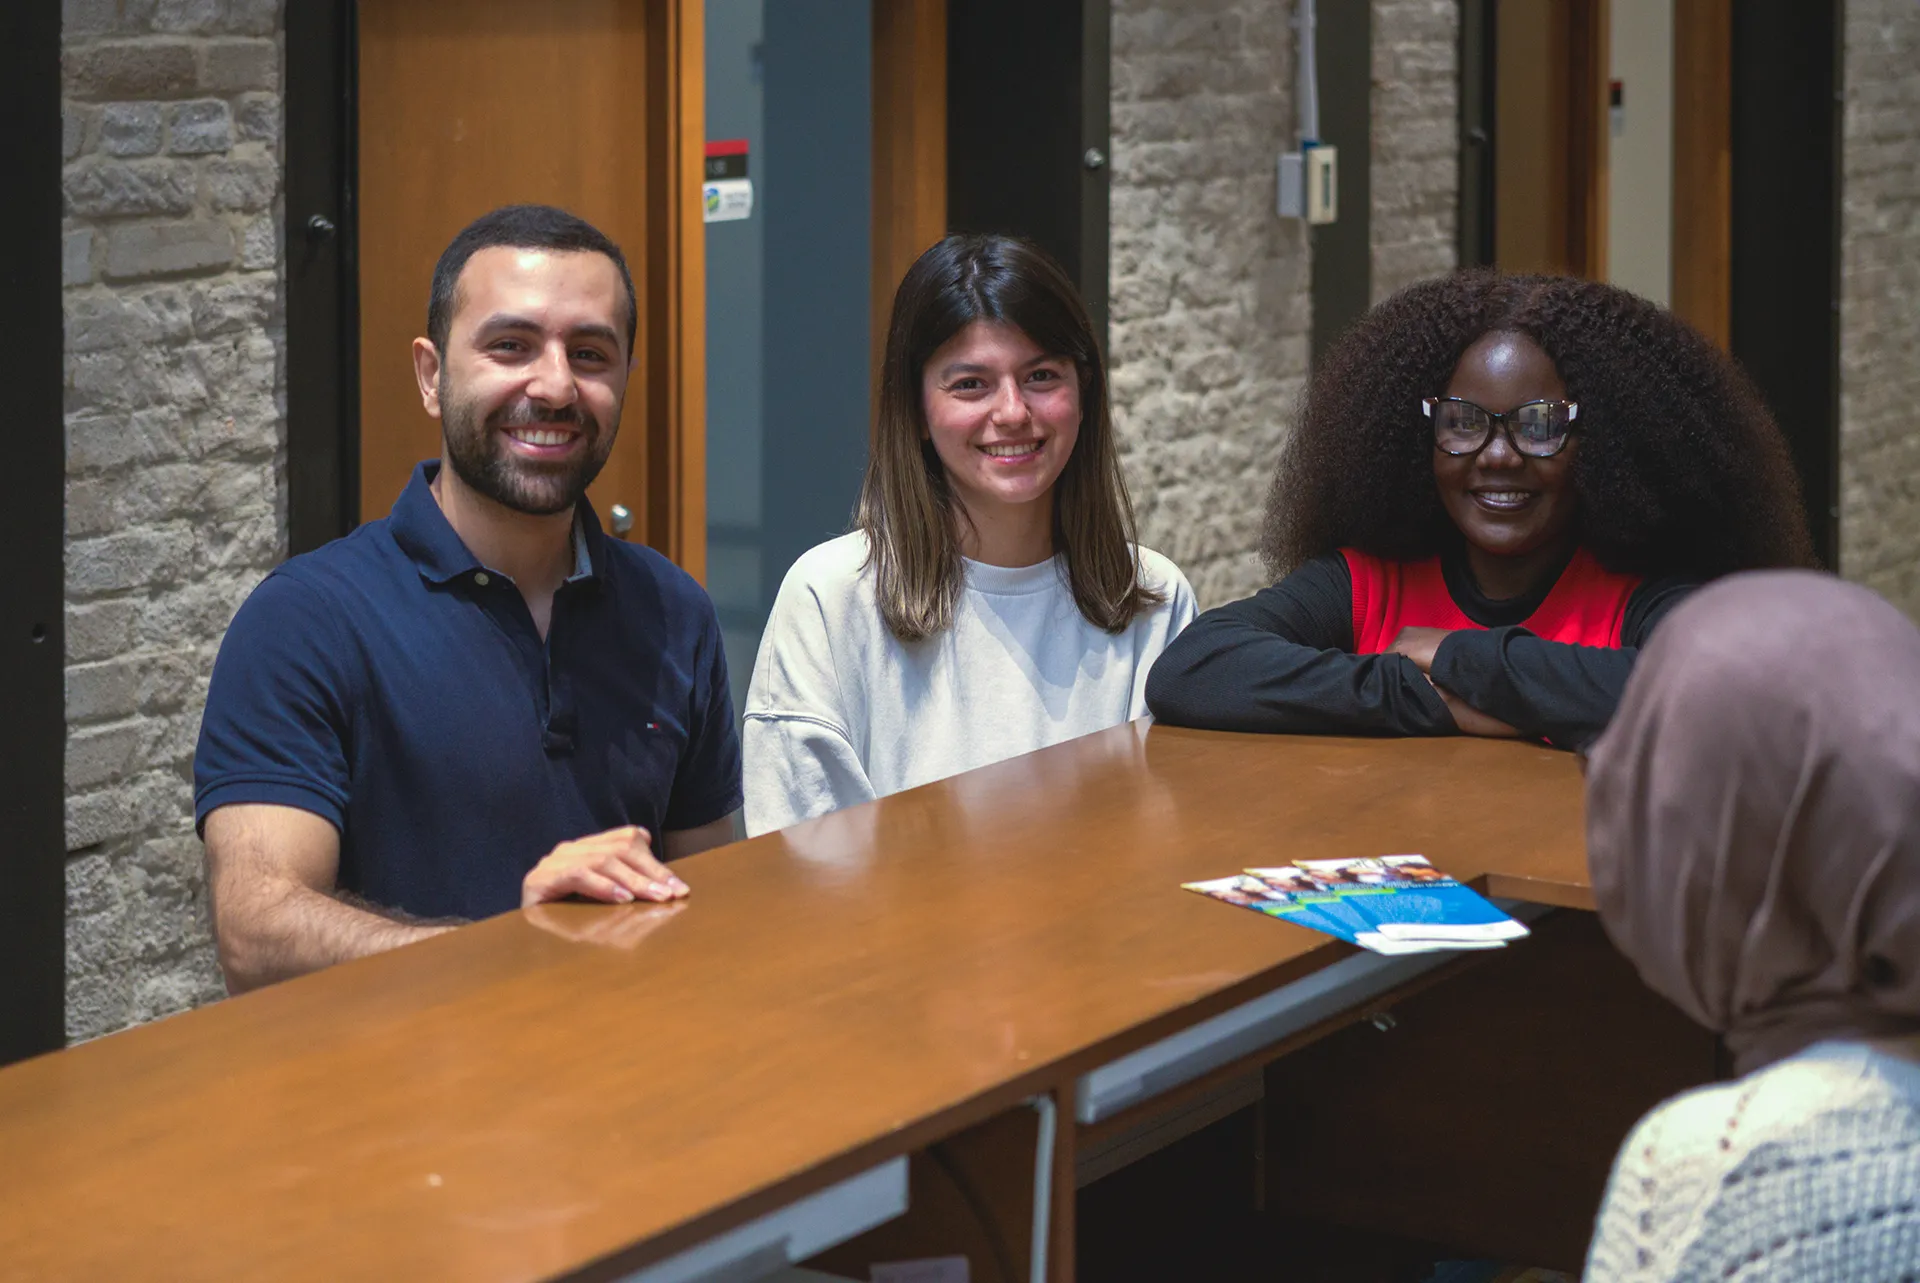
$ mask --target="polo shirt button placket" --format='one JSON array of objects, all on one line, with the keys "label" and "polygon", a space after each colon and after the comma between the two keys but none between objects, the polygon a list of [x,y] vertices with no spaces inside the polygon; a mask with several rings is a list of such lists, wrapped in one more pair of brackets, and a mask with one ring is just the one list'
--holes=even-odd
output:
[{"label": "polo shirt button placket", "polygon": [[547,636],[543,648],[546,688],[547,717],[542,733],[543,746],[550,757],[572,756],[577,746],[577,721],[573,706],[569,676],[564,664],[555,665],[559,654],[557,642],[562,630],[562,619],[569,611],[567,604],[572,597],[564,583],[556,592]]}]

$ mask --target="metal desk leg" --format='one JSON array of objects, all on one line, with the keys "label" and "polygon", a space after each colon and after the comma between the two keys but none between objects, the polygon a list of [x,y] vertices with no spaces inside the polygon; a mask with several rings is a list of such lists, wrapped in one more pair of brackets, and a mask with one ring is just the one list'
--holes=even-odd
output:
[{"label": "metal desk leg", "polygon": [[1032,1235],[1030,1253],[1030,1283],[1048,1283],[1047,1264],[1052,1224],[1052,1186],[1057,1123],[1057,1105],[1051,1093],[1032,1097],[1029,1102],[1038,1114],[1033,1191]]}]

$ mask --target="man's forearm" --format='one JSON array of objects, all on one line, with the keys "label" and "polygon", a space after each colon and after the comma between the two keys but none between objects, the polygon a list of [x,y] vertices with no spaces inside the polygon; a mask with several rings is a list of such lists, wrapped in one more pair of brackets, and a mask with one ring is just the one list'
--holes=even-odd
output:
[{"label": "man's forearm", "polygon": [[220,960],[229,992],[236,994],[342,962],[390,950],[452,929],[453,923],[414,922],[369,905],[362,905],[297,884],[287,884],[272,901],[258,902],[243,920],[221,921],[218,932]]}]

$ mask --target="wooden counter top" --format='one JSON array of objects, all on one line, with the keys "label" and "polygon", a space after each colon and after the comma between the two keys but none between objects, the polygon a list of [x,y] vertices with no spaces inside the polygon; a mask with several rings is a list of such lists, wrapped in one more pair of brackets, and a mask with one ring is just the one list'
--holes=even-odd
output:
[{"label": "wooden counter top", "polygon": [[1505,741],[1264,738],[1128,725],[680,863],[694,895],[677,907],[560,905],[501,918],[0,1071],[0,1278],[532,1280],[573,1274],[610,1278],[885,1158],[913,1149],[1347,953],[1323,936],[1179,890],[1179,882],[1302,858],[1414,852],[1496,894],[1587,906],[1579,775],[1569,755]]}]

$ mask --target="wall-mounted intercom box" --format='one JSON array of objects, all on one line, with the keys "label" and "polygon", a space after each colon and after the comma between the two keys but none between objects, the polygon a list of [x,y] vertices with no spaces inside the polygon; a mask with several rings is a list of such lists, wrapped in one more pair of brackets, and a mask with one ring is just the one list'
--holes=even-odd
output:
[{"label": "wall-mounted intercom box", "polygon": [[1330,146],[1314,145],[1304,147],[1300,152],[1284,153],[1279,159],[1278,212],[1282,217],[1301,218],[1311,224],[1334,223],[1338,213],[1337,190],[1337,148]]}]

